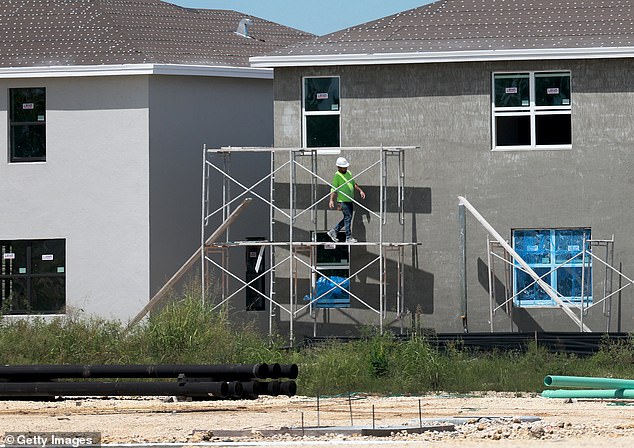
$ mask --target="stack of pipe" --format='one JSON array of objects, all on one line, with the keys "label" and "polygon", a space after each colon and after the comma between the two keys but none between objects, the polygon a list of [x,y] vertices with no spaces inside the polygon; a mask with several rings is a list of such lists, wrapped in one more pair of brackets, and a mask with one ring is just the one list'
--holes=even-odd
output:
[{"label": "stack of pipe", "polygon": [[551,387],[555,387],[576,388],[574,389],[569,389],[547,390],[543,391],[542,396],[548,398],[584,398],[589,399],[593,398],[606,399],[630,399],[634,398],[634,380],[609,378],[569,376],[563,376],[547,375],[544,380],[545,385]]},{"label": "stack of pipe", "polygon": [[[238,399],[254,399],[261,395],[296,395],[297,364],[286,365],[261,363],[257,364],[193,365],[30,365],[0,366],[0,398],[48,398],[58,396],[176,396],[199,398]],[[94,381],[94,379],[123,379],[171,378],[171,381]]]}]

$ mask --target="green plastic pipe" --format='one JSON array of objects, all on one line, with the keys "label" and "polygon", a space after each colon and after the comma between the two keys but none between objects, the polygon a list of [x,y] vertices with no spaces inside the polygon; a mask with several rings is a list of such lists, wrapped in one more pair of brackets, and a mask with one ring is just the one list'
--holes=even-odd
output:
[{"label": "green plastic pipe", "polygon": [[557,387],[571,387],[597,389],[634,389],[634,380],[609,378],[589,377],[567,376],[561,376],[549,375],[544,378],[544,383],[546,386]]},{"label": "green plastic pipe", "polygon": [[598,389],[590,390],[592,389],[580,390],[566,390],[561,389],[557,390],[544,390],[541,397],[550,398],[588,398],[611,399],[623,398],[628,399],[634,398],[634,389]]}]

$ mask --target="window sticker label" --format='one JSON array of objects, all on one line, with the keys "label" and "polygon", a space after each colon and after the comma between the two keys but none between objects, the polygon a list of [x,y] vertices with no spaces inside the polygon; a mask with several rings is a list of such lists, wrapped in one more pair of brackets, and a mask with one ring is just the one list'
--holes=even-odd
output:
[{"label": "window sticker label", "polygon": [[42,261],[53,261],[54,259],[54,258],[53,254],[45,254],[41,256]]},{"label": "window sticker label", "polygon": [[38,115],[37,120],[40,121],[44,121],[45,119],[44,115]]},{"label": "window sticker label", "polygon": [[527,251],[535,252],[538,251],[539,247],[538,245],[528,245],[527,247]]},{"label": "window sticker label", "polygon": [[15,259],[15,253],[4,253],[3,255],[3,259],[7,260],[10,259]]},{"label": "window sticker label", "polygon": [[547,94],[552,95],[558,95],[560,90],[558,89],[560,88],[547,88]]},{"label": "window sticker label", "polygon": [[562,99],[562,105],[568,105],[570,104],[570,100],[568,99]]},{"label": "window sticker label", "polygon": [[316,99],[319,100],[324,100],[329,98],[329,94],[327,93],[317,93],[316,95]]},{"label": "window sticker label", "polygon": [[517,94],[518,92],[518,91],[517,87],[506,87],[505,89],[505,93],[508,94]]},{"label": "window sticker label", "polygon": [[23,103],[22,105],[22,109],[25,110],[33,110],[34,108],[34,103]]},{"label": "window sticker label", "polygon": [[336,111],[339,110],[339,106],[337,104],[333,104],[332,106],[331,104],[331,109],[332,111]]},{"label": "window sticker label", "polygon": [[65,269],[64,267],[58,267],[57,269],[57,273],[64,273]]},{"label": "window sticker label", "polygon": [[22,267],[18,269],[18,273],[21,274],[26,274],[26,268],[24,267]]},{"label": "window sticker label", "polygon": [[580,246],[578,245],[568,245],[568,249],[567,249],[569,252],[574,251],[580,251]]}]

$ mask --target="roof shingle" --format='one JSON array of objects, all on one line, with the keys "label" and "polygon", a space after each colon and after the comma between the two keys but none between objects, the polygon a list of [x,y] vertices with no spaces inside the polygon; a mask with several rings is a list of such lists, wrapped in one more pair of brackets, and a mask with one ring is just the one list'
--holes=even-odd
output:
[{"label": "roof shingle", "polygon": [[275,51],[271,55],[330,55],[433,52],[561,48],[634,47],[634,0],[571,0],[567,1],[535,0],[443,0],[323,36],[319,38]]},{"label": "roof shingle", "polygon": [[[233,11],[183,8],[160,0],[1,0],[0,5],[0,67],[95,65],[153,63],[247,67],[249,57],[269,53],[279,48],[313,38],[313,35],[258,18]],[[240,19],[247,17],[253,21],[248,38],[235,33]]]}]

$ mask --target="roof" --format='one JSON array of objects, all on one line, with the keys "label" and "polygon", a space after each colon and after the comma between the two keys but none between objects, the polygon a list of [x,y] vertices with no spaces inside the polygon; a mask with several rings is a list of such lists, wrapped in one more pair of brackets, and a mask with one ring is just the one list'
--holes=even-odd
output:
[{"label": "roof", "polygon": [[[174,64],[215,66],[248,67],[248,57],[269,53],[281,47],[315,37],[307,33],[235,11],[184,8],[158,0],[0,0],[0,67],[84,66],[126,64]],[[252,19],[248,37],[235,33],[242,17]]]},{"label": "roof", "polygon": [[522,58],[561,57],[568,53],[570,57],[577,57],[581,54],[627,54],[630,58],[634,53],[634,0],[573,0],[562,2],[550,0],[443,0],[323,36],[308,42],[281,49],[263,57],[251,58],[252,66],[272,66],[320,64],[389,63],[413,61],[430,61],[508,58]]}]

